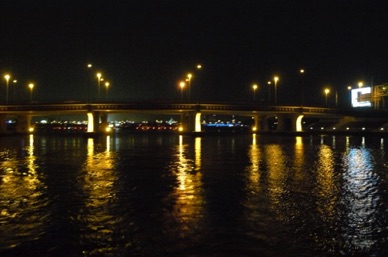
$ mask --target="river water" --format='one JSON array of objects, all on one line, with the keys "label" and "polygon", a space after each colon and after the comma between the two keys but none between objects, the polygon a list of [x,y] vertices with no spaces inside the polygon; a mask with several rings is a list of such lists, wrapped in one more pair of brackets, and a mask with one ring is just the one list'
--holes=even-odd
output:
[{"label": "river water", "polygon": [[0,137],[0,256],[180,256],[186,257],[203,256],[388,256],[388,138],[380,137],[332,136],[307,136],[303,137],[254,135],[211,136],[197,137],[173,135],[138,134],[134,135],[114,135],[89,138],[78,136],[43,136],[33,135]]}]

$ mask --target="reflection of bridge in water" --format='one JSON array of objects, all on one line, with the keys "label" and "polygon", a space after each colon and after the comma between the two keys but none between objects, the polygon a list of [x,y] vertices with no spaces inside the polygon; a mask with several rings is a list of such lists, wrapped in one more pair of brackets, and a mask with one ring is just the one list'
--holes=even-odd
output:
[{"label": "reflection of bridge in water", "polygon": [[121,103],[108,102],[102,103],[82,103],[66,102],[62,103],[44,103],[0,105],[0,132],[6,132],[6,120],[11,117],[16,120],[16,132],[28,132],[30,126],[31,118],[35,116],[77,114],[84,114],[88,121],[88,132],[104,132],[108,125],[108,115],[124,113],[149,114],[179,115],[183,131],[192,132],[201,132],[201,114],[208,114],[235,115],[253,117],[252,131],[265,131],[269,130],[268,123],[268,119],[276,117],[278,122],[277,127],[277,131],[294,132],[303,131],[302,122],[302,118],[313,118],[334,121],[339,127],[352,122],[374,122],[378,121],[383,124],[388,123],[388,110],[358,109],[345,109],[314,107],[296,106],[267,106],[258,104],[246,103],[195,103],[173,102],[143,102]]}]

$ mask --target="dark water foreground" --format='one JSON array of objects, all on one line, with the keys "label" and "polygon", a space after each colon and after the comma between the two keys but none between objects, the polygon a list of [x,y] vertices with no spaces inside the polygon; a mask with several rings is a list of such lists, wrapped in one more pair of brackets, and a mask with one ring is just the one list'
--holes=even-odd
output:
[{"label": "dark water foreground", "polygon": [[246,135],[197,137],[173,135],[145,135],[102,136],[98,138],[41,136],[16,136],[0,138],[0,256],[219,256],[388,256],[388,139],[379,137],[315,136],[297,137],[291,136]]}]

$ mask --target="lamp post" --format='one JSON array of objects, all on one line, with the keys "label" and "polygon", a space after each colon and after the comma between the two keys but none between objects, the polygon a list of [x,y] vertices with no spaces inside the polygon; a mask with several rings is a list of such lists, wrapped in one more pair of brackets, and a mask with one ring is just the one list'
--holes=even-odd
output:
[{"label": "lamp post", "polygon": [[30,101],[32,104],[32,95],[34,87],[34,84],[32,83],[31,82],[28,86],[30,90]]},{"label": "lamp post", "polygon": [[181,99],[183,102],[183,90],[185,86],[186,85],[184,81],[181,81],[179,84],[179,85],[181,92]]},{"label": "lamp post", "polygon": [[268,81],[267,84],[269,85],[268,92],[268,101],[270,104],[271,100],[271,86],[272,82],[270,81]]},{"label": "lamp post", "polygon": [[[13,93],[12,90],[11,90],[12,94],[11,92],[11,97],[14,101],[15,99],[15,93],[16,89],[15,91],[15,86],[11,86],[11,89],[13,88]],[[15,83],[19,82],[15,79],[11,81],[13,82],[12,83],[15,85],[17,84]]]},{"label": "lamp post", "polygon": [[277,77],[276,75],[274,78],[274,83],[275,97],[275,104],[277,104],[277,83],[279,79],[278,75]]},{"label": "lamp post", "polygon": [[304,69],[300,69],[300,71],[299,71],[301,75],[301,104],[303,107],[304,101],[304,85],[303,76],[305,71]]},{"label": "lamp post", "polygon": [[188,87],[189,101],[191,100],[191,78],[194,76],[190,73],[187,74]]},{"label": "lamp post", "polygon": [[258,89],[258,85],[257,84],[253,84],[252,86],[253,92],[253,101],[256,101],[256,90]]},{"label": "lamp post", "polygon": [[96,75],[98,80],[98,98],[100,98],[100,90],[101,78],[102,74],[101,73],[97,73]]},{"label": "lamp post", "polygon": [[108,91],[110,84],[111,83],[107,81],[105,82],[106,94],[107,99],[108,97]]},{"label": "lamp post", "polygon": [[8,103],[9,91],[9,82],[10,76],[9,74],[5,74],[4,79],[5,77],[6,83],[6,103]]},{"label": "lamp post", "polygon": [[330,94],[330,89],[326,88],[324,91],[325,95],[325,104],[327,107],[327,99],[329,92]]}]

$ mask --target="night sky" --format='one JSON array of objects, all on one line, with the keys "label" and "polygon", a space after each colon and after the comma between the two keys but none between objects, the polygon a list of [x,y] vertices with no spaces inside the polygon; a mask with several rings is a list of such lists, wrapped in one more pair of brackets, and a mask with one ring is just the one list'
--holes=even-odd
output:
[{"label": "night sky", "polygon": [[[340,101],[345,103],[348,99],[346,87],[362,80],[366,85],[388,82],[388,15],[383,1],[343,1],[237,0],[222,1],[166,0],[115,0],[76,0],[48,0],[0,0],[0,70],[1,76],[0,99],[4,101],[6,83],[3,76],[7,71],[19,82],[10,85],[10,99],[14,101],[28,100],[29,94],[27,85],[30,81],[35,83],[34,98],[39,101],[87,99],[88,95],[97,97],[97,68],[111,84],[108,94],[101,87],[101,96],[130,101],[157,100],[181,100],[178,83],[190,70],[194,76],[191,82],[191,101],[221,101],[248,102],[253,100],[252,83],[259,83],[257,98],[266,103],[270,100],[267,81],[278,75],[278,102],[286,104],[301,104],[301,87],[304,87],[305,104],[324,104],[323,88],[328,86],[339,93]],[[197,72],[194,67],[200,62],[204,68]],[[95,71],[86,68],[88,62],[93,63]],[[298,70],[302,68],[306,69],[302,79]],[[188,99],[187,90],[184,97]]]}]

